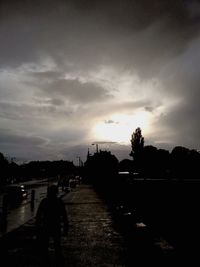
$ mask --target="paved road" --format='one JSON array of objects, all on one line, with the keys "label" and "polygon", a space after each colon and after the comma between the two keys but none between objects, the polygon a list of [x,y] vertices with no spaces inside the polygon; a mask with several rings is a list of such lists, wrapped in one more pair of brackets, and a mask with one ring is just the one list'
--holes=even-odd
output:
[{"label": "paved road", "polygon": [[[29,188],[28,193],[28,198],[22,201],[18,206],[11,208],[8,209],[7,216],[7,226],[6,233],[7,233],[19,227],[35,216],[35,213],[42,198],[44,198],[46,194],[47,188],[46,184],[45,186],[38,186],[36,189],[34,186],[35,191],[35,195],[34,208],[32,211],[30,201],[31,195],[31,191]],[[5,234],[4,232],[0,232],[0,237],[4,235]]]},{"label": "paved road", "polygon": [[[10,207],[8,208],[7,217],[7,227],[6,232],[4,232],[0,231],[0,237],[9,232],[19,227],[34,217],[37,210],[38,206],[42,199],[46,196],[48,183],[47,179],[42,179],[44,180],[34,180],[27,182],[23,183],[19,183],[18,185],[22,184],[26,186],[25,187],[28,193],[28,198],[24,200],[15,207]],[[31,208],[31,190],[33,189],[35,190],[35,194],[34,209]],[[2,200],[3,194],[1,194],[0,197],[0,213],[2,209]],[[59,190],[59,195],[61,195],[64,193]]]},{"label": "paved road", "polygon": [[[141,223],[129,226],[130,231],[130,235],[124,235],[119,228],[114,222],[111,212],[100,197],[96,193],[91,186],[85,185],[81,185],[76,189],[63,197],[68,212],[69,222],[69,232],[67,237],[63,238],[62,243],[63,251],[65,262],[65,266],[72,267],[84,267],[88,266],[95,267],[104,267],[113,266],[117,267],[128,266],[146,266],[151,264],[159,266],[170,266],[168,262],[174,259],[172,251],[164,248],[164,242],[147,227]],[[34,227],[34,218],[17,230],[0,239],[0,251],[3,252],[5,264],[0,266],[18,266],[22,267],[27,266],[39,266],[40,260],[36,252],[36,245]],[[56,266],[54,263],[54,251],[50,242],[49,255],[51,266]],[[163,245],[163,250],[161,245]]]}]

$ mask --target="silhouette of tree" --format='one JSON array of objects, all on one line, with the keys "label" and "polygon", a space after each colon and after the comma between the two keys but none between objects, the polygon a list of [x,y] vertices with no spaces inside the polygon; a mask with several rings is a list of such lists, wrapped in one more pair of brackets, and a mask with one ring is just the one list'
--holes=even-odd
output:
[{"label": "silhouette of tree", "polygon": [[134,171],[134,165],[133,160],[128,159],[124,159],[120,161],[119,164],[119,170],[122,171],[127,171],[131,172]]},{"label": "silhouette of tree", "polygon": [[173,178],[184,179],[187,175],[187,166],[188,166],[190,150],[187,148],[180,146],[176,146],[172,151],[170,156],[171,162],[171,169]]},{"label": "silhouette of tree", "polygon": [[193,149],[192,150],[191,149],[189,154],[188,169],[188,177],[191,177],[196,179],[200,177],[199,173],[200,173],[199,169],[200,163],[200,153]]},{"label": "silhouette of tree", "polygon": [[185,147],[180,146],[176,146],[172,151],[170,157],[171,169],[171,173],[174,179],[175,178],[181,179],[188,178],[186,179],[195,178],[199,178],[199,171],[200,157],[200,153],[195,150],[191,150]]},{"label": "silhouette of tree", "polygon": [[149,145],[150,146],[145,146],[142,151],[140,157],[140,171],[142,175],[144,175],[145,178],[154,176],[156,174],[157,162],[157,148],[153,146]]},{"label": "silhouette of tree", "polygon": [[0,166],[7,165],[9,163],[5,156],[4,157],[3,153],[0,152],[0,163],[1,165]]},{"label": "silhouette of tree", "polygon": [[54,177],[59,175],[60,176],[64,176],[75,172],[75,167],[73,163],[73,162],[61,160],[57,161],[32,161],[26,164],[24,164],[20,166],[21,172],[21,176],[25,179]]},{"label": "silhouette of tree", "polygon": [[8,160],[6,158],[3,154],[3,153],[0,152],[0,170],[1,176],[0,185],[5,184],[7,182],[7,178],[8,172],[7,172],[9,164]]},{"label": "silhouette of tree", "polygon": [[134,131],[131,137],[131,144],[132,150],[130,154],[133,158],[139,153],[140,153],[144,146],[144,137],[142,136],[142,132],[140,128],[138,128],[140,127],[136,128],[135,133]]},{"label": "silhouette of tree", "polygon": [[140,171],[141,159],[141,155],[144,145],[144,136],[143,138],[141,128],[138,127],[133,133],[131,137],[131,146],[132,150],[130,154],[133,158],[136,169],[136,171]]},{"label": "silhouette of tree", "polygon": [[158,149],[157,152],[157,162],[156,167],[157,171],[155,172],[157,172],[157,176],[161,178],[169,178],[170,161],[170,154],[168,150],[162,149]]},{"label": "silhouette of tree", "polygon": [[94,154],[94,155],[89,157],[85,163],[85,168],[86,174],[90,181],[96,183],[100,184],[109,183],[113,177],[117,174],[118,170],[118,159],[113,155],[112,155],[110,151],[102,151],[100,150],[99,152]]}]

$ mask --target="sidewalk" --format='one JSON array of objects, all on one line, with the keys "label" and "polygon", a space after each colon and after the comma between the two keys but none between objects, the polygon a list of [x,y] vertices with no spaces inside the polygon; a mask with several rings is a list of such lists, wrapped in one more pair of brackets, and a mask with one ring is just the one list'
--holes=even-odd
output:
[{"label": "sidewalk", "polygon": [[[91,186],[81,185],[76,189],[63,197],[68,212],[69,222],[69,232],[67,237],[62,239],[62,244],[65,261],[65,266],[72,267],[78,266],[82,267],[91,266],[100,267],[116,266],[114,267],[131,266],[144,266],[151,263],[166,267],[171,255],[168,250],[163,250],[156,243],[156,238],[147,227],[133,227],[134,230],[131,232],[129,238],[123,236],[113,222],[111,214],[104,202],[98,196]],[[5,264],[1,260],[1,266],[18,266],[22,267],[27,266],[39,266],[39,260],[35,251],[34,219],[31,220],[19,228],[0,239],[0,250],[2,254],[1,259],[4,255]],[[50,245],[49,256],[54,267],[54,252]]]}]

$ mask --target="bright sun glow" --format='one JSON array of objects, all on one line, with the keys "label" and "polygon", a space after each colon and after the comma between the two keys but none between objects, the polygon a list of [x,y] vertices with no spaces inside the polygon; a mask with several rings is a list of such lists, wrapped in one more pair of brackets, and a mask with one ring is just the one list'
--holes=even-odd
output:
[{"label": "bright sun glow", "polygon": [[143,111],[137,113],[133,115],[130,115],[116,114],[110,117],[108,121],[100,122],[98,122],[95,126],[93,130],[93,134],[97,140],[110,141],[121,143],[129,143],[133,132],[137,127],[140,127],[145,134],[148,131],[149,125],[151,118],[151,114],[148,112]]}]

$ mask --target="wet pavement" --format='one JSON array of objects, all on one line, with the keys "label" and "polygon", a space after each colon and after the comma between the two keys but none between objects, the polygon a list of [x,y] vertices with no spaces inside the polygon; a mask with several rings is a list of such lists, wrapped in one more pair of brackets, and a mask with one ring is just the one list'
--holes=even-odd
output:
[{"label": "wet pavement", "polygon": [[34,209],[32,209],[31,204],[31,191],[29,188],[28,193],[28,198],[23,200],[22,202],[13,207],[9,207],[7,211],[7,216],[6,220],[7,220],[6,230],[2,232],[1,230],[0,233],[0,237],[9,232],[19,227],[28,221],[35,216],[35,211],[36,211],[41,200],[41,199],[45,197],[47,189],[47,185],[43,186],[39,186],[36,188],[34,188],[35,192]]},{"label": "wet pavement", "polygon": [[[42,199],[46,196],[47,190],[49,183],[46,178],[41,180],[34,180],[27,182],[17,184],[19,185],[21,184],[25,186],[26,190],[28,193],[27,199],[25,199],[15,205],[8,205],[7,211],[6,214],[7,214],[6,219],[6,228],[3,232],[1,228],[0,231],[0,237],[1,237],[5,234],[16,229],[27,222],[32,218],[34,218],[36,212],[39,204]],[[2,202],[3,194],[0,194],[0,219],[1,221],[2,207]],[[31,191],[34,190],[35,192],[34,200],[35,201],[31,202]],[[59,190],[59,196],[63,196],[63,191]]]},{"label": "wet pavement", "polygon": [[[94,190],[91,186],[85,185],[81,185],[62,198],[64,202],[68,213],[69,221],[69,232],[67,236],[62,238],[62,244],[65,266],[73,267],[80,266],[84,267],[87,266],[100,266],[104,267],[113,266],[117,267],[122,266],[146,266],[151,264],[159,266],[168,266],[174,259],[174,250],[168,243],[141,222],[129,225],[123,224],[127,228],[124,233],[113,219],[112,212]],[[11,232],[0,239],[2,257],[4,257],[5,265],[2,264],[3,260],[1,262],[1,266],[39,266],[40,260],[37,253],[37,247],[35,237],[34,218],[16,230]],[[49,254],[50,266],[55,266],[55,257],[53,248],[50,242]]]},{"label": "wet pavement", "polygon": [[124,246],[124,241],[121,235],[114,229],[111,215],[106,206],[90,186],[82,186],[78,188],[78,192],[74,193],[70,201],[66,201],[70,225],[69,235],[64,242],[65,259],[67,263],[67,266],[124,266],[124,255],[125,251]]}]

